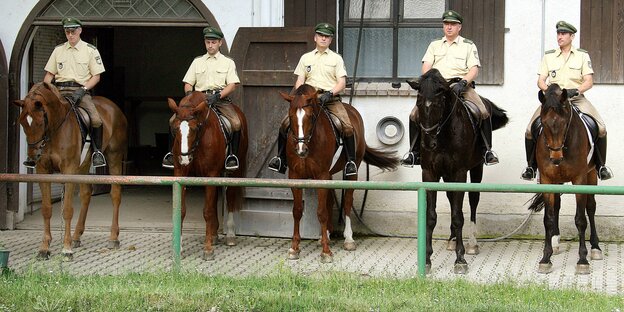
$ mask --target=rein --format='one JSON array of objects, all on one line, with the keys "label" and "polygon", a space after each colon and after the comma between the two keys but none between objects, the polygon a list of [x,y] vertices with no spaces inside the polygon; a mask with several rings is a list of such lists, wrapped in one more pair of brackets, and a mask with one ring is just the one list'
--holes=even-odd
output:
[{"label": "rein", "polygon": [[72,109],[68,109],[66,114],[62,120],[54,129],[50,130],[49,127],[48,112],[44,109],[44,134],[40,139],[35,142],[31,143],[27,141],[27,146],[30,148],[35,148],[36,154],[40,154],[43,149],[51,139],[50,139],[53,135],[64,123],[67,119]]},{"label": "rein", "polygon": [[[310,132],[307,136],[301,137],[300,137],[294,132],[293,127],[289,127],[291,133],[294,141],[297,143],[307,144],[311,141],[314,131],[316,127],[317,121],[321,111],[322,111],[322,107],[319,107],[319,108],[315,113],[313,116],[312,123],[312,128]],[[309,106],[314,106],[314,104],[307,104],[300,107],[302,109]],[[293,117],[289,116],[289,120]],[[292,119],[290,122],[291,126],[292,124]]]},{"label": "rein", "polygon": [[437,137],[441,131],[444,125],[449,121],[452,114],[459,101],[459,97],[455,94],[455,100],[451,109],[449,113],[446,117],[442,122],[438,122],[437,124],[433,126],[428,128],[423,126],[422,122],[419,119],[419,126],[423,132],[427,135],[432,135],[431,132],[436,129],[435,134],[432,136]]},{"label": "rein", "polygon": [[546,147],[551,151],[554,152],[560,151],[565,148],[565,144],[570,127],[573,115],[573,109],[570,103],[570,112],[563,139],[561,146],[557,147],[551,147],[548,143],[546,139],[546,135],[543,136]]},{"label": "rein", "polygon": [[[181,157],[182,156],[187,156],[192,155],[198,146],[200,142],[204,132],[203,127],[205,123],[208,119],[210,114],[211,109],[207,112],[206,116],[203,121],[198,123],[198,134],[195,139],[191,147],[188,152],[184,153],[180,152]],[[198,118],[194,116],[192,116],[185,118],[180,118],[176,113],[176,115],[175,119],[183,121],[188,121],[193,120]]]}]

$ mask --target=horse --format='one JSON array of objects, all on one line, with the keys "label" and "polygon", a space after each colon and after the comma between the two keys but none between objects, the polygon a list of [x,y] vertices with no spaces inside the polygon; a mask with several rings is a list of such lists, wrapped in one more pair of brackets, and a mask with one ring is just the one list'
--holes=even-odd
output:
[{"label": "horse", "polygon": [[[540,91],[538,97],[541,103],[541,110],[540,115],[542,127],[541,133],[537,134],[536,156],[541,184],[562,184],[566,182],[571,182],[575,185],[597,185],[597,175],[593,158],[588,157],[592,148],[586,129],[578,113],[568,99],[568,91],[555,84],[551,84],[544,93]],[[545,193],[538,193],[533,197],[529,209],[537,212],[546,207],[544,215],[545,239],[543,256],[539,263],[538,272],[545,274],[552,272],[551,256],[559,251],[559,215],[561,202],[560,198],[561,194]],[[587,226],[586,212],[589,218],[590,228],[591,260],[598,260],[603,259],[595,224],[596,203],[594,194],[576,194],[576,209],[575,222],[579,237],[579,258],[576,268],[576,274],[590,274],[590,267],[586,257],[588,253],[585,240],[585,233]]]},{"label": "horse", "polygon": [[[175,118],[170,125],[174,136],[174,140],[172,152],[174,156],[174,176],[220,177],[225,174],[225,161],[227,149],[227,142],[218,116],[215,110],[207,105],[204,93],[196,91],[181,99],[179,106],[173,99],[168,98],[168,106],[175,114]],[[214,260],[213,242],[217,242],[218,220],[218,211],[217,207],[218,193],[222,188],[214,186],[205,186],[204,211],[203,215],[206,225],[206,233],[202,260]],[[236,245],[233,212],[241,208],[243,196],[241,187],[227,187],[226,194],[228,213],[226,225],[226,245],[231,246]],[[244,177],[246,168],[247,143],[248,141],[246,117],[237,106],[234,106],[241,123],[241,132],[238,158],[240,163],[239,168],[227,174],[233,177]],[[186,214],[186,206],[185,202],[186,188],[183,186],[181,216],[183,222]]]},{"label": "horse", "polygon": [[[290,124],[286,146],[287,153],[288,175],[289,179],[305,179],[332,180],[332,175],[342,170],[346,162],[346,155],[342,152],[336,163],[332,166],[332,162],[335,154],[339,148],[339,137],[333,126],[328,112],[319,103],[316,88],[303,83],[292,95],[280,92],[281,97],[290,104],[288,112]],[[362,117],[353,106],[344,104],[353,127],[356,144],[356,157],[355,162],[358,167],[362,160],[383,170],[392,170],[397,168],[399,161],[394,152],[384,151],[372,148],[366,144]],[[331,210],[335,199],[332,191],[325,189],[317,189],[317,197],[318,201],[317,214],[321,229],[321,237],[320,242],[322,246],[321,261],[327,263],[333,261],[333,255],[329,247],[329,232],[332,228],[331,219]],[[303,190],[299,188],[291,188],[294,200],[293,207],[294,228],[291,248],[288,252],[288,259],[293,260],[299,259],[300,250],[299,245],[301,240],[299,228],[303,212],[302,197]],[[344,232],[344,249],[350,251],[357,249],[352,234],[350,215],[353,202],[353,189],[345,190],[343,201],[343,208],[345,221]],[[357,180],[357,174],[346,177],[351,180]]]},{"label": "horse", "polygon": [[[465,182],[469,171],[471,184],[482,182],[485,147],[480,142],[478,126],[472,121],[468,111],[464,106],[461,99],[450,89],[450,82],[446,81],[437,69],[431,69],[416,80],[409,80],[408,84],[418,92],[417,103],[419,118],[418,122],[421,141],[420,145],[422,177],[422,182],[438,182],[442,178],[444,182]],[[480,192],[469,192],[470,218],[468,249],[465,249],[462,238],[464,219],[462,208],[465,192],[461,191],[446,192],[451,208],[451,223],[447,249],[456,251],[454,270],[455,274],[466,274],[469,268],[463,254],[478,254],[479,249],[476,239],[476,212],[480,197]],[[429,272],[431,268],[432,242],[432,234],[437,223],[436,205],[437,191],[427,191],[427,229],[426,238],[427,242],[426,271]],[[481,97],[491,115],[492,129],[495,130],[507,125],[508,118],[503,110],[486,98]]]},{"label": "horse", "polygon": [[[53,84],[42,82],[32,86],[24,100],[17,100],[12,103],[22,108],[18,120],[24,131],[28,145],[28,156],[36,162],[35,170],[37,174],[51,174],[57,172],[64,174],[89,174],[91,152],[86,153],[86,158],[81,161],[82,137],[78,117],[73,112],[71,104],[64,98]],[[103,143],[101,148],[108,162],[109,174],[114,175],[122,175],[122,162],[127,153],[127,120],[117,105],[105,97],[94,96],[93,100],[103,122]],[[72,247],[80,247],[92,191],[91,184],[80,184],[81,211],[72,238],[71,234],[71,223],[73,215],[73,206],[74,184],[65,182],[63,203],[64,235],[62,254],[66,260],[71,260],[73,256]],[[50,219],[52,214],[51,191],[50,183],[39,182],[42,195],[42,214],[44,222],[44,235],[37,259],[49,259],[50,255],[49,247],[52,238],[50,230]],[[121,198],[121,185],[113,184],[110,191],[113,207],[113,216],[108,244],[108,248],[115,249],[120,247],[118,221]]]}]

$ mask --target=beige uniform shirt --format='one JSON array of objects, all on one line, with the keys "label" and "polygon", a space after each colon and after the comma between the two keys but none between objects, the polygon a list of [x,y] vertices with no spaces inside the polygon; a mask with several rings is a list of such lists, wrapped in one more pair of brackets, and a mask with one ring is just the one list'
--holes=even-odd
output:
[{"label": "beige uniform shirt", "polygon": [[562,88],[577,88],[582,84],[584,75],[593,74],[594,72],[592,68],[589,54],[585,50],[572,47],[568,59],[566,60],[560,48],[546,51],[537,74],[547,76],[547,84],[557,83]]},{"label": "beige uniform shirt", "polygon": [[447,42],[445,36],[441,39],[431,42],[422,60],[423,63],[428,62],[432,64],[432,68],[438,69],[444,78],[448,80],[459,77],[460,78],[465,76],[473,66],[481,66],[476,45],[470,40],[459,36],[452,42]]},{"label": "beige uniform shirt", "polygon": [[305,76],[305,83],[321,90],[328,91],[332,89],[337,83],[339,78],[347,76],[347,74],[343,59],[340,55],[328,49],[324,52],[320,52],[316,49],[302,55],[296,68],[294,74],[298,76]]},{"label": "beige uniform shirt", "polygon": [[183,79],[184,82],[194,86],[196,91],[217,90],[221,90],[231,83],[240,83],[240,80],[236,72],[236,67],[234,61],[218,52],[213,56],[211,56],[207,53],[194,59],[186,73]]},{"label": "beige uniform shirt", "polygon": [[55,82],[76,82],[83,85],[93,76],[103,73],[105,70],[100,54],[96,47],[81,40],[73,48],[67,41],[63,44],[56,46],[51,55],[44,69],[49,72],[55,75]]}]

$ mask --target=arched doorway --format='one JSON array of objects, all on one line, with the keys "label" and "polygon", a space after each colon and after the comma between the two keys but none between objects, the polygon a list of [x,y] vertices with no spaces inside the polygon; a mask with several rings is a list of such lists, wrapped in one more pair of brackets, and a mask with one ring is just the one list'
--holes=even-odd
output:
[{"label": "arched doorway", "polygon": [[[201,0],[117,0],[101,2],[96,7],[85,1],[55,0],[42,0],[35,5],[19,31],[11,56],[9,67],[9,103],[23,96],[32,83],[41,81],[44,73],[43,68],[54,46],[65,41],[59,21],[66,16],[75,16],[84,22],[83,40],[98,46],[107,70],[102,76],[102,80],[95,90],[97,94],[112,98],[124,111],[133,127],[130,134],[130,157],[136,158],[141,157],[147,158],[143,163],[155,165],[160,161],[158,155],[162,146],[158,140],[167,129],[166,121],[170,113],[166,105],[166,97],[179,97],[183,95],[181,79],[193,58],[205,52],[201,38],[201,27],[219,24]],[[20,128],[8,126],[12,122],[7,122],[7,146],[6,172],[25,172],[21,165],[20,150],[24,150],[20,137]],[[25,196],[25,186],[18,190],[17,184],[6,200],[8,209],[17,212],[21,209],[18,204],[20,196]],[[7,104],[7,121],[15,120],[19,113],[18,108]],[[227,53],[227,44],[222,49]]]},{"label": "arched doorway", "polygon": [[[6,107],[8,104],[8,69],[6,55],[2,42],[0,40],[0,107]],[[6,207],[8,207],[7,194],[7,183],[0,183],[0,230],[8,228],[8,221],[7,217],[8,211]],[[8,127],[0,127],[0,151],[3,151],[0,155],[0,172],[7,172],[8,145],[8,141],[6,140]],[[8,126],[10,123],[6,114],[7,110],[3,108],[0,112],[0,123],[4,123]]]}]

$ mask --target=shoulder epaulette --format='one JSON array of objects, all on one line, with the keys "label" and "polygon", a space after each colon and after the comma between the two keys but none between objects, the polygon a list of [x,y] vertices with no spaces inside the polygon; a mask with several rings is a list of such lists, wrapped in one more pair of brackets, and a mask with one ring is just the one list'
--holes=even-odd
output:
[{"label": "shoulder epaulette", "polygon": [[64,43],[62,43],[58,45],[54,48],[58,47],[60,47],[66,44]]},{"label": "shoulder epaulette", "polygon": [[474,42],[468,39],[464,38],[463,42],[469,44],[474,44]]},{"label": "shoulder epaulette", "polygon": [[196,57],[194,58],[196,59],[201,58],[206,55],[201,55]]},{"label": "shoulder epaulette", "polygon": [[225,58],[232,60],[234,60],[232,58],[226,55],[222,54]]},{"label": "shoulder epaulette", "polygon": [[584,52],[584,53],[588,53],[588,51],[584,49],[580,48],[577,48],[577,51]]},{"label": "shoulder epaulette", "polygon": [[553,49],[551,50],[545,51],[545,54],[550,54],[555,52],[557,50]]},{"label": "shoulder epaulette", "polygon": [[89,43],[87,43],[87,46],[93,49],[97,50],[97,47]]}]

